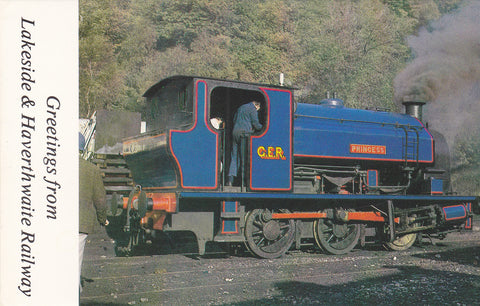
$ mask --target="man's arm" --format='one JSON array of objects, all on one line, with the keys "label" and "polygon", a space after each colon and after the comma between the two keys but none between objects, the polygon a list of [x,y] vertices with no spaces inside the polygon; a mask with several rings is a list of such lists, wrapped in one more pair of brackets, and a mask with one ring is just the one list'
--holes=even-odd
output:
[{"label": "man's arm", "polygon": [[107,217],[106,194],[101,176],[99,169],[95,167],[93,176],[94,186],[93,203],[96,210],[97,218],[98,222],[103,225],[108,224]]},{"label": "man's arm", "polygon": [[258,116],[258,112],[256,108],[254,106],[250,111],[250,117],[252,125],[255,129],[256,130],[261,130],[263,126],[259,121]]}]

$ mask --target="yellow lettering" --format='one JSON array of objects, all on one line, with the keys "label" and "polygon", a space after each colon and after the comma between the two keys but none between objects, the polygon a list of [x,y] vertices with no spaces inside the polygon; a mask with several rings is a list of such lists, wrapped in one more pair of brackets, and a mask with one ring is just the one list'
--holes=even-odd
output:
[{"label": "yellow lettering", "polygon": [[259,146],[257,149],[257,153],[260,158],[263,159],[277,160],[281,159],[282,160],[286,160],[283,149],[281,147],[277,147],[269,146],[265,148],[264,146]]},{"label": "yellow lettering", "polygon": [[275,157],[275,148],[273,147],[268,147],[268,158],[272,159],[273,158]]},{"label": "yellow lettering", "polygon": [[258,154],[260,158],[265,158],[266,153],[266,149],[262,146],[259,146],[257,150],[257,154]]},{"label": "yellow lettering", "polygon": [[283,149],[280,147],[276,147],[276,155],[277,159],[281,159],[284,160],[286,159],[284,155]]}]

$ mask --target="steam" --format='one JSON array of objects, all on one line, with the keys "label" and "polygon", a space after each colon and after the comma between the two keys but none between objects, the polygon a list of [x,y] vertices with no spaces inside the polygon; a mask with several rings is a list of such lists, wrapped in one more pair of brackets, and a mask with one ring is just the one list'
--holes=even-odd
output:
[{"label": "steam", "polygon": [[408,44],[412,48],[415,58],[394,80],[395,94],[395,99],[398,104],[404,101],[423,101],[427,102],[424,112],[424,119],[434,129],[444,134],[449,144],[452,145],[457,134],[466,131],[478,131],[480,119],[480,1],[469,1],[453,13],[445,16],[430,24],[429,28],[421,28],[417,36],[408,37]]}]

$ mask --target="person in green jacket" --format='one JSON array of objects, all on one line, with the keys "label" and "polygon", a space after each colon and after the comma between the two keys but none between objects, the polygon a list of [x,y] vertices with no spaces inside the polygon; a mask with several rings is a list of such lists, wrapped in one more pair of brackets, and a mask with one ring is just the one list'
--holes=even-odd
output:
[{"label": "person in green jacket", "polygon": [[[84,248],[88,234],[93,232],[95,228],[95,223],[97,222],[104,226],[108,225],[108,221],[106,217],[107,213],[106,199],[106,195],[100,171],[98,167],[80,157],[79,160],[79,272],[81,275],[81,270],[83,259]],[[85,139],[81,133],[79,133],[79,149],[81,153],[84,149],[85,145]],[[82,290],[81,281],[79,287],[81,292]]]}]

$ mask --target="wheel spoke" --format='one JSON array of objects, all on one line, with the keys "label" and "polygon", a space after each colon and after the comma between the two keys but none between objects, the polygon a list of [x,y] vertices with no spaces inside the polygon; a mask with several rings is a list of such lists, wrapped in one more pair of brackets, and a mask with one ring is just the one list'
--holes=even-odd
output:
[{"label": "wheel spoke", "polygon": [[329,242],[333,239],[331,238],[334,238],[334,235],[333,234],[331,235],[330,236],[327,240],[326,242],[328,243]]},{"label": "wheel spoke", "polygon": [[264,233],[260,230],[257,230],[257,231],[252,232],[252,236],[264,235],[262,234]]},{"label": "wheel spoke", "polygon": [[259,246],[261,245],[264,240],[265,242],[265,237],[262,237],[258,242],[257,240],[256,245]]},{"label": "wheel spoke", "polygon": [[262,229],[264,225],[261,221],[255,220],[253,223],[254,225],[260,229]]}]

